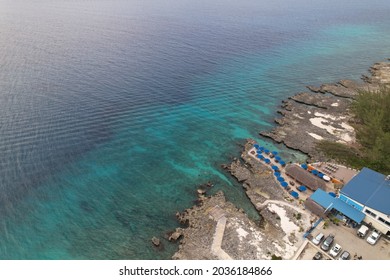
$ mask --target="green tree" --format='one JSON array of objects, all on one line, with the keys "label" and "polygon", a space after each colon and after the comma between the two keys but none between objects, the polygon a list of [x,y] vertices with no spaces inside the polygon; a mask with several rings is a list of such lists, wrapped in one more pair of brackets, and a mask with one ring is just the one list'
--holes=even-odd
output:
[{"label": "green tree", "polygon": [[352,111],[355,117],[353,125],[356,131],[356,136],[358,144],[358,148],[343,144],[326,141],[321,141],[317,147],[327,155],[341,162],[357,168],[361,168],[365,166],[385,174],[390,174],[390,87],[383,86],[377,91],[361,91],[351,106]]}]

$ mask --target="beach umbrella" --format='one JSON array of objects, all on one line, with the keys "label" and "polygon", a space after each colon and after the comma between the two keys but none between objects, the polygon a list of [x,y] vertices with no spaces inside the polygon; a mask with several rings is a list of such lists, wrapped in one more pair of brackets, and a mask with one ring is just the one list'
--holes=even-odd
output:
[{"label": "beach umbrella", "polygon": [[258,149],[256,152],[259,154],[261,154],[263,151],[264,150]]},{"label": "beach umbrella", "polygon": [[286,180],[282,177],[280,176],[276,178],[278,179],[277,180],[280,182],[284,182]]},{"label": "beach umbrella", "polygon": [[267,149],[266,149],[263,151],[267,154],[269,154],[271,152]]},{"label": "beach umbrella", "polygon": [[273,174],[277,177],[280,177],[281,173],[280,175],[280,172],[276,172]]},{"label": "beach umbrella", "polygon": [[297,188],[297,189],[302,192],[306,191],[308,189],[304,186],[302,185]]},{"label": "beach umbrella", "polygon": [[284,181],[285,182],[281,182],[281,186],[284,188],[286,188],[288,185],[288,183]]},{"label": "beach umbrella", "polygon": [[272,164],[271,168],[276,171],[279,169],[277,166],[273,165]]},{"label": "beach umbrella", "polygon": [[276,156],[278,153],[277,151],[272,151],[272,154]]},{"label": "beach umbrella", "polygon": [[281,161],[282,160],[280,156],[276,156],[275,159],[275,161]]},{"label": "beach umbrella", "polygon": [[301,167],[306,170],[308,168],[307,164],[301,164]]},{"label": "beach umbrella", "polygon": [[254,146],[257,150],[258,149],[261,147],[257,144],[254,144]]},{"label": "beach umbrella", "polygon": [[311,172],[312,174],[317,175],[318,173],[319,172],[315,169],[314,168]]},{"label": "beach umbrella", "polygon": [[270,159],[266,158],[265,157],[265,161],[264,159],[265,163],[269,164],[270,163],[271,163]]},{"label": "beach umbrella", "polygon": [[257,158],[261,159],[263,156],[261,155],[257,155]]},{"label": "beach umbrella", "polygon": [[320,172],[316,175],[320,178],[323,178],[324,174]]},{"label": "beach umbrella", "polygon": [[330,177],[326,175],[325,175],[321,178],[327,182],[331,181],[330,180]]},{"label": "beach umbrella", "polygon": [[297,199],[299,196],[299,194],[297,192],[293,191],[292,192],[291,190],[290,195]]},{"label": "beach umbrella", "polygon": [[287,164],[283,161],[279,161],[279,163],[280,165],[285,166]]}]

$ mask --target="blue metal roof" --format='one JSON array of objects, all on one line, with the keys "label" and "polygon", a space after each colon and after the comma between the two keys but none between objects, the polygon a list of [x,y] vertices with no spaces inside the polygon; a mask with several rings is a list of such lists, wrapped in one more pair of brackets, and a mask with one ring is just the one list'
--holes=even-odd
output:
[{"label": "blue metal roof", "polygon": [[338,198],[333,197],[324,191],[320,189],[317,189],[311,196],[310,198],[318,204],[325,208],[327,210],[335,209],[356,222],[359,223],[364,219],[365,215],[364,213],[354,208],[346,203],[342,201]]},{"label": "blue metal roof", "polygon": [[325,209],[329,207],[333,202],[334,198],[327,193],[321,189],[318,189],[309,197],[313,200],[318,204],[325,208]]},{"label": "blue metal roof", "polygon": [[372,170],[368,168],[364,168],[354,177],[342,188],[341,193],[358,202],[364,205],[374,209],[383,213],[390,216],[390,180],[386,180],[386,176],[382,174]]}]

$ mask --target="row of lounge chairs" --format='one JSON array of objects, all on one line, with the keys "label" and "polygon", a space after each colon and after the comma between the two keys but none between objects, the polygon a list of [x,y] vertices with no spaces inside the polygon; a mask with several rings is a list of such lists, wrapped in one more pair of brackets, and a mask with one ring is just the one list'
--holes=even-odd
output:
[{"label": "row of lounge chairs", "polygon": [[323,169],[324,173],[329,174],[336,172],[339,168],[338,166],[331,164],[329,164]]}]

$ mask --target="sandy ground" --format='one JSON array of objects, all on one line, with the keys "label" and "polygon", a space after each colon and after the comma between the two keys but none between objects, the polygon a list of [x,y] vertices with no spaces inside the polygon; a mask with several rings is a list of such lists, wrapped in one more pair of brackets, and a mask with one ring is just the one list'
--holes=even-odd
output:
[{"label": "sandy ground", "polygon": [[[332,126],[333,122],[342,120],[347,117],[336,117],[332,115],[315,112],[315,117],[309,119],[312,124],[317,127],[326,130],[330,134],[334,135],[338,137],[340,142],[352,142],[355,138],[354,133],[354,128],[343,121],[340,125],[341,125],[342,129]],[[313,133],[308,134],[318,140],[320,136]]]}]

